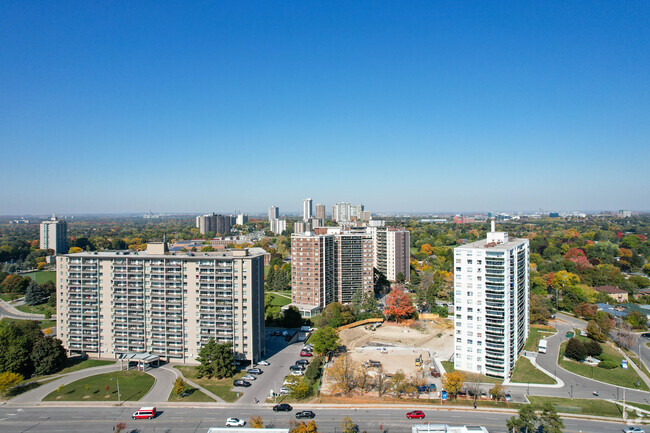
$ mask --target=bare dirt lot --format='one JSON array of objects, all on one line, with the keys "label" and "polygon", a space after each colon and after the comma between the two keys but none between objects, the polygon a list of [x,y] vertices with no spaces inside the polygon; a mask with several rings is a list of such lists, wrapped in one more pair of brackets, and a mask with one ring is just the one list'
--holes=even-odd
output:
[{"label": "bare dirt lot", "polygon": [[341,331],[340,336],[343,345],[347,347],[349,357],[360,363],[369,360],[375,360],[381,362],[385,372],[392,373],[400,369],[409,375],[416,372],[415,359],[421,355],[426,364],[430,364],[431,356],[441,360],[448,360],[453,353],[453,328],[451,322],[443,318],[434,322],[430,321],[424,321],[409,325],[389,323],[382,325],[374,331],[367,330],[363,326]]}]

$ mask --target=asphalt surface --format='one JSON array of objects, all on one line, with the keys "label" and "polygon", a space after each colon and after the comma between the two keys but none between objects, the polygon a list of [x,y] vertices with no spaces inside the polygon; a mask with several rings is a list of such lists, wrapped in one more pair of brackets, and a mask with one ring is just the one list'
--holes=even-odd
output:
[{"label": "asphalt surface", "polygon": [[[237,417],[248,422],[253,414],[262,417],[267,427],[288,427],[290,420],[295,419],[295,411],[309,408],[304,405],[288,413],[274,413],[270,406],[217,408],[171,408],[157,407],[161,413],[153,420],[131,420],[131,414],[136,410],[132,407],[80,408],[61,407],[57,408],[40,407],[22,408],[0,407],[0,431],[7,433],[28,432],[32,433],[85,432],[111,432],[118,422],[123,422],[127,425],[126,432],[151,433],[155,432],[176,433],[205,433],[211,427],[224,427],[227,417]],[[359,426],[360,431],[377,432],[400,433],[410,433],[412,425],[426,423],[443,423],[451,425],[482,425],[488,428],[490,433],[506,433],[505,422],[512,414],[491,413],[480,411],[436,411],[424,408],[426,420],[406,420],[407,409],[374,408],[370,409],[338,408],[314,409],[319,430],[325,432],[340,432],[340,424],[343,417],[348,416]],[[564,419],[565,426],[564,433],[620,433],[624,425],[622,422],[613,422]]]},{"label": "asphalt surface", "polygon": [[26,320],[24,319],[42,320],[44,317],[44,315],[40,314],[23,313],[16,309],[11,307],[9,304],[4,301],[0,300],[0,319],[4,317],[14,319]]}]

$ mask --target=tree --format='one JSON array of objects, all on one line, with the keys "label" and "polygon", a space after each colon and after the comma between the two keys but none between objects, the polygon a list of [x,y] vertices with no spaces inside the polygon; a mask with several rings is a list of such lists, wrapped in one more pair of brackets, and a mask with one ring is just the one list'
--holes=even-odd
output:
[{"label": "tree", "polygon": [[612,328],[613,327],[611,318],[610,318],[609,314],[603,311],[598,311],[595,316],[595,320],[599,327],[601,331],[604,335],[608,335]]},{"label": "tree", "polygon": [[539,421],[542,433],[563,433],[564,424],[554,407],[550,402],[546,402],[543,407],[543,409],[539,417]]},{"label": "tree", "polygon": [[528,404],[521,407],[518,412],[518,417],[511,417],[506,421],[506,425],[508,432],[516,431],[519,432],[524,431],[530,433],[536,432],[535,431],[538,418],[532,405]]},{"label": "tree", "polygon": [[581,362],[587,357],[587,353],[583,344],[576,338],[571,338],[568,342],[565,351],[565,356],[576,361]]},{"label": "tree", "polygon": [[114,430],[115,433],[120,433],[125,430],[127,426],[126,425],[124,422],[119,422],[121,423],[116,424]]},{"label": "tree", "polygon": [[386,300],[386,308],[383,313],[390,319],[398,321],[412,317],[415,311],[411,298],[399,288],[394,288],[389,294]]},{"label": "tree", "polygon": [[27,288],[32,280],[28,277],[22,277],[16,274],[10,274],[5,277],[0,287],[2,292],[9,293],[24,294]]},{"label": "tree", "polygon": [[347,416],[342,419],[341,425],[340,423],[342,433],[358,433],[359,429],[358,425],[355,424],[349,416]]},{"label": "tree", "polygon": [[21,375],[16,373],[10,372],[4,372],[0,374],[0,394],[3,395],[10,389],[12,388],[22,381],[25,378]]},{"label": "tree", "polygon": [[602,353],[602,347],[597,341],[593,340],[589,340],[588,342],[584,343],[584,346],[586,353],[587,356],[596,357],[600,356]]},{"label": "tree", "polygon": [[258,415],[253,415],[255,416],[252,416],[249,422],[249,426],[252,428],[264,428],[264,423],[262,417]]},{"label": "tree", "polygon": [[329,372],[332,382],[332,387],[335,393],[347,394],[356,387],[356,377],[355,372],[357,368],[357,364],[345,354],[341,354],[336,360],[330,368]]},{"label": "tree", "polygon": [[339,343],[339,337],[338,332],[335,328],[328,327],[317,329],[313,334],[310,339],[314,346],[314,351],[319,354],[323,354],[332,351],[338,347]]},{"label": "tree", "polygon": [[376,386],[379,398],[381,397],[390,389],[391,385],[390,381],[384,372],[383,367],[379,367],[377,371],[376,380]]},{"label": "tree", "polygon": [[292,306],[283,311],[283,314],[281,322],[281,326],[285,328],[298,328],[303,325],[302,317],[299,311],[296,307]]},{"label": "tree", "polygon": [[303,399],[307,398],[311,396],[313,392],[312,384],[308,380],[304,379],[298,383],[291,388],[290,396],[296,399]]},{"label": "tree", "polygon": [[185,392],[186,384],[182,377],[178,377],[174,382],[173,387],[173,391],[175,395],[180,396]]},{"label": "tree", "polygon": [[30,355],[32,351],[34,342],[43,337],[37,322],[28,321],[10,322],[3,320],[0,323],[0,372],[9,372],[18,373],[25,377],[30,377],[34,368]]},{"label": "tree", "polygon": [[586,303],[582,302],[575,306],[573,311],[575,315],[590,319],[594,317],[598,310],[597,305],[593,304]]},{"label": "tree", "polygon": [[600,342],[604,342],[607,338],[607,334],[603,333],[601,328],[600,328],[595,320],[590,320],[587,325],[586,330],[588,337],[595,340]]},{"label": "tree", "polygon": [[475,403],[478,398],[480,393],[481,380],[481,376],[477,374],[472,374],[470,378],[466,387],[468,393],[472,398]]},{"label": "tree", "polygon": [[404,284],[406,280],[405,277],[404,273],[400,272],[397,273],[395,282],[399,284]]},{"label": "tree", "polygon": [[547,300],[543,297],[539,295],[531,293],[530,298],[530,323],[543,324],[547,324],[550,318],[551,314],[550,307]]},{"label": "tree", "polygon": [[220,379],[227,377],[231,377],[235,374],[233,349],[231,343],[218,344],[212,337],[206,345],[202,347],[197,358],[200,364],[197,368],[198,378],[205,376],[209,378],[215,376]]},{"label": "tree", "polygon": [[443,387],[447,392],[451,394],[455,397],[462,388],[465,380],[465,376],[462,372],[458,371],[448,372],[443,375],[442,380]]},{"label": "tree", "polygon": [[625,317],[625,321],[631,325],[635,329],[639,329],[646,330],[647,317],[643,314],[638,311],[634,310]]},{"label": "tree", "polygon": [[293,419],[290,423],[290,427],[289,432],[292,433],[318,433],[317,425],[313,420],[308,423],[302,422],[299,423]]},{"label": "tree", "polygon": [[499,383],[495,383],[494,385],[489,391],[490,396],[491,396],[498,401],[499,401],[501,397],[503,394],[503,388],[501,384]]},{"label": "tree", "polygon": [[395,395],[399,398],[404,394],[409,394],[415,392],[416,389],[411,381],[407,380],[406,376],[402,370],[398,370],[391,379],[391,386],[393,391]]},{"label": "tree", "polygon": [[61,340],[48,336],[38,339],[33,347],[30,357],[34,366],[34,373],[38,375],[44,375],[51,374],[63,368],[67,359],[66,352],[62,345]]}]

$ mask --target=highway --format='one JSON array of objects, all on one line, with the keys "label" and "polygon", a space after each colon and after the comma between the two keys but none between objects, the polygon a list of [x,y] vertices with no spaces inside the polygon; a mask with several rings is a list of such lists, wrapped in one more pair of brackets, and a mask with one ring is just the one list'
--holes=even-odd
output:
[{"label": "highway", "polygon": [[[248,421],[252,415],[261,415],[267,427],[288,427],[290,419],[294,419],[295,410],[290,413],[274,413],[270,406],[234,406],[227,408],[157,408],[163,412],[153,420],[131,420],[131,414],[135,411],[135,407],[27,407],[21,408],[0,406],[0,429],[2,433],[112,432],[113,426],[119,422],[126,422],[126,432],[151,433],[205,433],[211,427],[223,427],[227,417],[237,417]],[[315,420],[321,432],[340,432],[340,421],[345,416],[350,416],[355,423],[359,425],[360,431],[377,432],[384,431],[390,433],[410,433],[412,424],[421,424],[422,420],[407,420],[405,416],[407,409],[373,408],[312,408],[316,413]],[[437,411],[422,406],[426,416],[424,422],[443,423],[453,425],[482,425],[488,428],[490,433],[506,433],[505,422],[512,414],[491,413],[487,411],[467,410],[453,411],[441,410]],[[620,433],[624,424],[620,422],[593,421],[574,419],[565,419],[564,433]],[[300,409],[308,409],[306,405],[301,405]]]}]

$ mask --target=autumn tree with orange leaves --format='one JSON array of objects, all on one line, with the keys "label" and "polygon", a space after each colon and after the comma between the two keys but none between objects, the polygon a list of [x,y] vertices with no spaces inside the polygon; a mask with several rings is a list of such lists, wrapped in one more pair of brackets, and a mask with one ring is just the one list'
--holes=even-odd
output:
[{"label": "autumn tree with orange leaves", "polygon": [[389,320],[401,321],[412,317],[415,312],[415,308],[409,295],[403,292],[403,290],[399,288],[394,288],[387,297],[384,313]]}]

